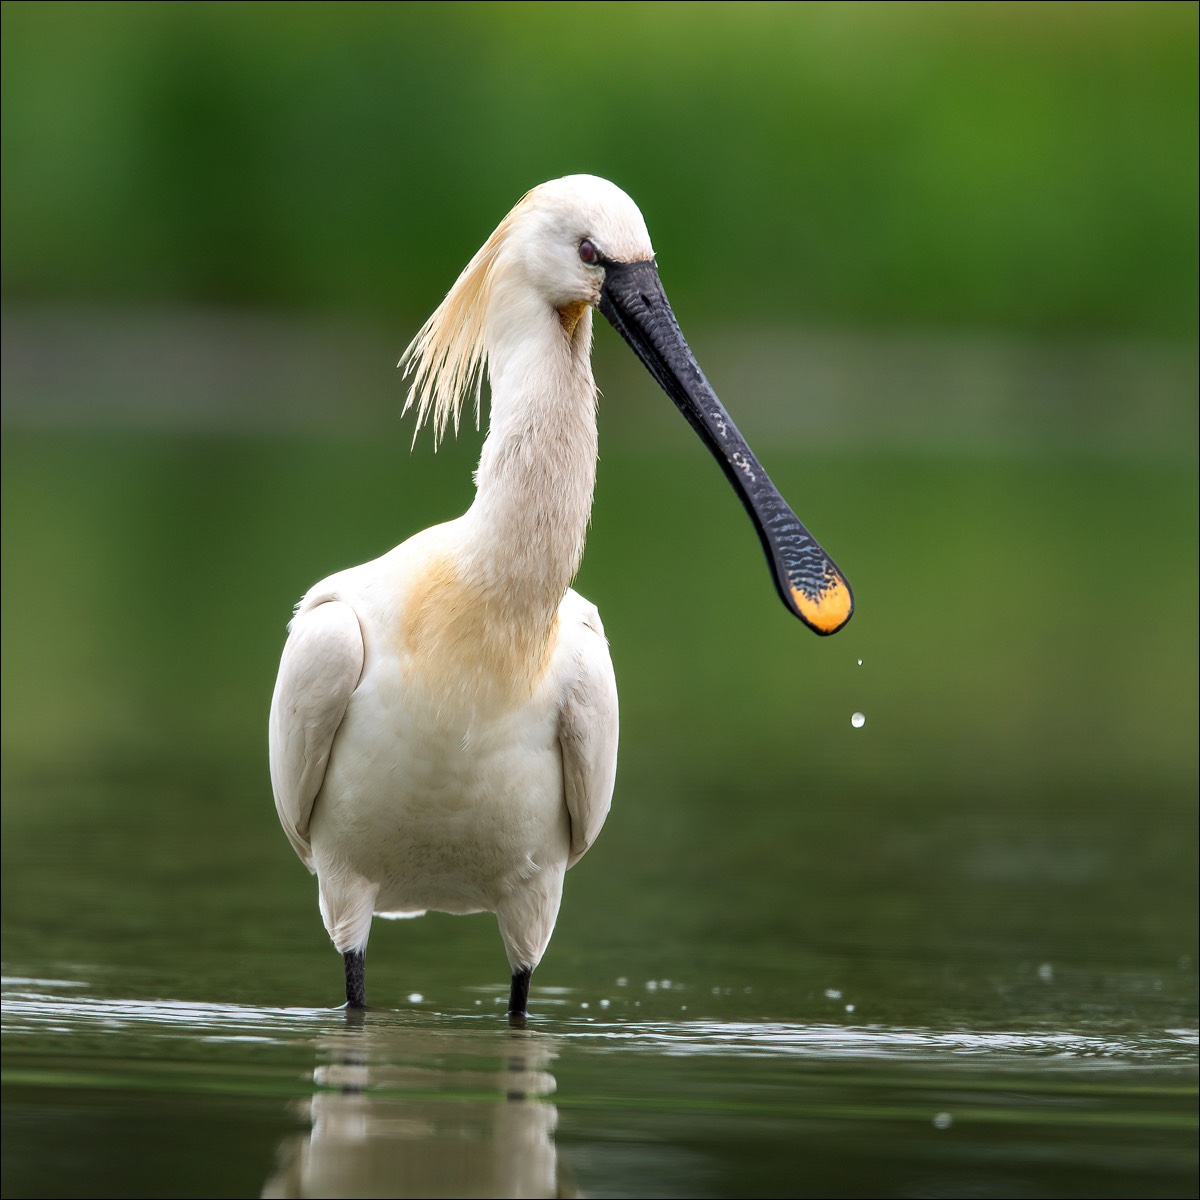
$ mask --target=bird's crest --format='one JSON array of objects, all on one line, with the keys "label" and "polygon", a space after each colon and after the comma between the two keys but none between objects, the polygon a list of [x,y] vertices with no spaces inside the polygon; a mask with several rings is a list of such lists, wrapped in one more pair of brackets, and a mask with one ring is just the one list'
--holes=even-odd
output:
[{"label": "bird's crest", "polygon": [[435,450],[451,420],[457,437],[463,403],[469,394],[473,397],[477,430],[480,424],[481,392],[487,353],[485,333],[487,312],[495,278],[496,258],[513,224],[528,199],[528,193],[513,208],[469,262],[434,313],[426,321],[403,354],[398,365],[412,380],[402,413],[416,405],[417,415],[413,444],[422,426],[432,417]]}]

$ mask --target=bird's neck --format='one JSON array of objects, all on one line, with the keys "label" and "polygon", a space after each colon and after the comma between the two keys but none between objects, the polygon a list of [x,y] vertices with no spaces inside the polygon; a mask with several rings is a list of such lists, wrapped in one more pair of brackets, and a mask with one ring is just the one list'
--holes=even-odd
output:
[{"label": "bird's neck", "polygon": [[504,323],[488,356],[492,399],[489,428],[476,474],[476,499],[462,521],[464,538],[461,558],[495,622],[535,634],[552,626],[560,602],[580,565],[591,510],[597,460],[596,391],[590,364],[591,311],[586,311],[569,330],[553,310],[531,314],[509,313],[512,336],[506,338]]}]

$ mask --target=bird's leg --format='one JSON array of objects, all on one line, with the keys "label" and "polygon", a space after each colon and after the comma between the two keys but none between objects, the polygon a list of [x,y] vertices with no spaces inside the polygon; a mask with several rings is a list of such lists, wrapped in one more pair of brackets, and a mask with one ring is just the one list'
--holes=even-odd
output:
[{"label": "bird's leg", "polygon": [[531,967],[522,967],[512,974],[508,1016],[511,1024],[514,1020],[522,1023],[527,1014],[528,993],[532,971]]},{"label": "bird's leg", "polygon": [[366,1008],[365,995],[365,952],[361,950],[351,950],[344,953],[344,960],[346,987],[346,1008],[351,1009],[362,1009]]}]

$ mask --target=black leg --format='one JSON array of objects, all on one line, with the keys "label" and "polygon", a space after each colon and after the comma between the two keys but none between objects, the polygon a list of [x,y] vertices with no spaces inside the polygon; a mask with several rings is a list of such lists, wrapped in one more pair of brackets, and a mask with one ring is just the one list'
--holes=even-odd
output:
[{"label": "black leg", "polygon": [[524,967],[517,970],[512,976],[508,1015],[510,1019],[523,1019],[527,1014],[528,993],[533,968]]},{"label": "black leg", "polygon": [[351,1009],[362,1009],[366,1008],[365,995],[365,952],[352,950],[344,954],[346,989],[346,1008]]}]

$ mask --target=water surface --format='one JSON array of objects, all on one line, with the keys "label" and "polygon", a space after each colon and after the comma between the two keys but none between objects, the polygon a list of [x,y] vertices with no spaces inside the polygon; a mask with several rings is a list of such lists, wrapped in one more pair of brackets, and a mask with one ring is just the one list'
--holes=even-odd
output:
[{"label": "water surface", "polygon": [[851,576],[861,607],[843,635],[815,640],[779,609],[749,526],[698,447],[605,436],[594,529],[579,586],[603,611],[622,694],[622,758],[613,813],[600,841],[568,879],[560,925],[534,983],[529,1027],[506,1026],[507,966],[490,916],[376,923],[368,958],[369,1012],[358,1022],[339,1012],[341,969],[319,923],[314,886],[278,831],[265,770],[265,714],[290,604],[320,575],[370,556],[467,503],[472,447],[412,457],[379,436],[9,431],[4,437],[3,1194],[14,1196],[570,1195],[653,1196],[1176,1196],[1196,1193],[1196,471],[1193,442],[1148,453],[894,453],[759,445],[782,490]]}]

